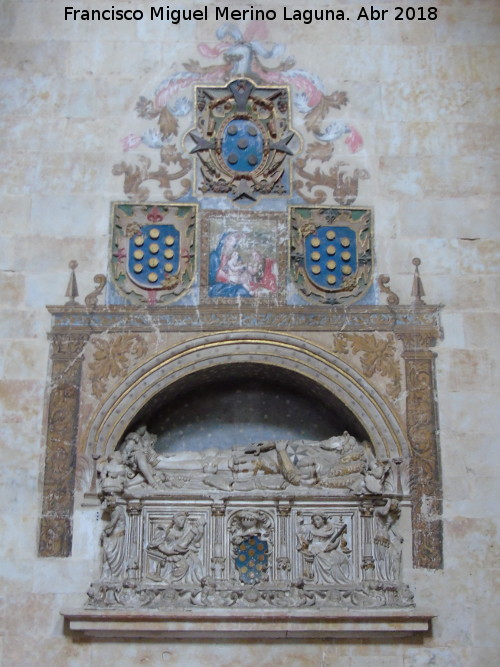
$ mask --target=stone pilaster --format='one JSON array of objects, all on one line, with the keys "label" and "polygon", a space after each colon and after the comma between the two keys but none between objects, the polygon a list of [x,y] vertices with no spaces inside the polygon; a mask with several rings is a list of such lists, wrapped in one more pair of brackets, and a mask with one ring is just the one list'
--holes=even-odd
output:
[{"label": "stone pilaster", "polygon": [[291,508],[290,502],[286,501],[282,502],[278,501],[277,506],[277,562],[278,578],[285,580],[289,579],[291,568],[291,562],[287,547],[290,542],[288,534],[290,523],[289,519]]},{"label": "stone pilaster", "polygon": [[52,336],[52,362],[51,389],[48,407],[47,435],[42,510],[39,541],[39,557],[66,557],[71,555],[72,545],[72,524],[76,459],[76,441],[78,425],[81,374],[83,358],[82,352],[87,340],[87,335],[56,334]]},{"label": "stone pilaster", "polygon": [[435,393],[435,375],[434,360],[436,355],[428,348],[435,344],[436,337],[434,333],[405,333],[398,333],[404,345],[403,357],[405,361],[406,391],[407,432],[411,447],[410,478],[412,502],[413,552],[413,563],[415,567],[438,569],[443,568],[442,537],[442,490],[440,457],[438,441],[438,423]]},{"label": "stone pilaster", "polygon": [[362,547],[361,551],[362,561],[361,565],[362,571],[362,577],[363,581],[373,580],[375,573],[375,565],[373,553],[373,514],[374,508],[372,502],[365,502],[360,506],[361,525]]}]

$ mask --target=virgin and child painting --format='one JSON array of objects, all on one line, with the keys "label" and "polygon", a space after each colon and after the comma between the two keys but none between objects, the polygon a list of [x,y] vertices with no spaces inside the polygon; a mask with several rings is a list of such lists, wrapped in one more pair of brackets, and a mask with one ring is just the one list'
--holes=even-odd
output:
[{"label": "virgin and child painting", "polygon": [[259,229],[249,231],[246,225],[236,224],[223,231],[220,223],[212,220],[211,229],[209,266],[209,283],[208,296],[213,298],[256,297],[267,297],[275,295],[278,290],[278,268],[276,245],[276,234],[261,228],[266,223],[258,222]]}]

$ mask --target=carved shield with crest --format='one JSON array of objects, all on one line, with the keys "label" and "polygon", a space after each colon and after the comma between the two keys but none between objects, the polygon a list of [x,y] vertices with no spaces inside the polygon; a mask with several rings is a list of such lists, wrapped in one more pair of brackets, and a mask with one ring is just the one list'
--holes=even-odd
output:
[{"label": "carved shield with crest", "polygon": [[372,281],[372,210],[363,208],[291,207],[290,224],[290,269],[291,277],[298,291],[304,296],[315,301],[330,304],[349,304],[361,298],[368,290]]},{"label": "carved shield with crest", "polygon": [[164,305],[181,297],[192,284],[195,275],[196,209],[195,205],[131,204],[114,204],[113,217],[113,242],[111,262],[115,288],[126,301],[135,304]]}]

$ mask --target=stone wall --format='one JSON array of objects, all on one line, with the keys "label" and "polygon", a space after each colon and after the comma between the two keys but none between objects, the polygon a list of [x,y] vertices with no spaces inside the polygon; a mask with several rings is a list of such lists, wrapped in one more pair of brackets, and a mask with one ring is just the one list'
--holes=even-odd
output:
[{"label": "stone wall", "polygon": [[[342,114],[364,138],[363,148],[348,158],[349,166],[368,171],[370,178],[360,179],[356,205],[374,207],[376,272],[391,275],[391,287],[409,303],[414,256],[420,256],[427,303],[443,303],[444,338],[437,347],[438,397],[444,492],[444,570],[407,570],[404,579],[414,585],[419,606],[437,612],[432,636],[422,639],[372,643],[351,641],[273,644],[80,643],[64,634],[61,608],[81,605],[96,562],[94,548],[100,527],[98,517],[76,508],[73,557],[66,559],[37,558],[44,452],[44,424],[50,319],[44,305],[65,303],[70,259],[78,260],[78,281],[83,295],[93,290],[93,275],[107,271],[110,201],[126,200],[123,177],[113,175],[112,166],[124,159],[120,142],[127,134],[144,132],[149,126],[135,114],[138,97],[151,97],[158,84],[193,58],[211,64],[197,49],[200,42],[217,47],[214,5],[209,5],[209,20],[176,24],[149,20],[149,3],[114,2],[115,9],[142,9],[148,17],[141,21],[64,21],[64,4],[56,0],[4,1],[0,28],[4,80],[1,104],[4,123],[2,171],[1,343],[2,467],[1,569],[3,604],[2,660],[4,665],[156,665],[251,664],[343,665],[355,667],[367,664],[413,667],[425,665],[495,665],[499,642],[495,627],[498,570],[497,521],[493,514],[499,470],[496,450],[498,380],[495,331],[498,324],[498,224],[493,212],[499,193],[494,159],[498,157],[497,102],[500,9],[496,1],[440,0],[437,20],[395,21],[395,2],[378,2],[376,8],[389,10],[384,21],[355,20],[362,5],[345,0],[334,4],[350,21],[282,21],[283,6],[274,0],[265,6],[276,9],[278,19],[256,26],[253,39],[284,44],[283,58],[294,56],[297,67],[320,76],[327,92],[346,90],[350,103]],[[108,9],[112,3],[78,2],[78,8]],[[302,117],[293,120],[299,133],[306,130]],[[287,12],[307,7],[294,2]],[[334,147],[342,157],[343,141]],[[191,9],[205,6],[192,0]],[[150,198],[162,196],[152,188]]]}]

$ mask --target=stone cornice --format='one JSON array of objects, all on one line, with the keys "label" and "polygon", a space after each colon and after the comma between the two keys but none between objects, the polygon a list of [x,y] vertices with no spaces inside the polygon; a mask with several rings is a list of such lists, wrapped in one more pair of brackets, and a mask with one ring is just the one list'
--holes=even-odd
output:
[{"label": "stone cornice", "polygon": [[246,610],[237,614],[232,610],[190,610],[186,612],[171,610],[163,611],[134,609],[134,611],[126,610],[64,610],[62,614],[66,620],[69,630],[79,635],[102,639],[124,638],[177,639],[185,637],[192,639],[261,639],[336,638],[368,638],[405,637],[430,633],[434,613],[414,610],[388,610],[358,611],[346,610],[324,611],[284,610],[280,612],[261,610]]},{"label": "stone cornice", "polygon": [[401,335],[414,333],[425,334],[432,345],[441,335],[439,316],[441,305],[362,306],[338,307],[290,306],[269,307],[225,306],[218,305],[217,309],[205,305],[195,306],[171,306],[167,308],[139,308],[132,306],[105,306],[88,309],[83,306],[47,306],[53,318],[52,334],[68,332],[73,333],[97,334],[107,332],[210,331],[256,328],[279,331],[383,331],[393,331]]}]

